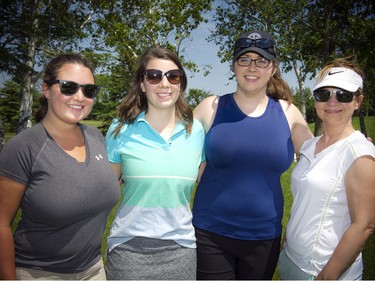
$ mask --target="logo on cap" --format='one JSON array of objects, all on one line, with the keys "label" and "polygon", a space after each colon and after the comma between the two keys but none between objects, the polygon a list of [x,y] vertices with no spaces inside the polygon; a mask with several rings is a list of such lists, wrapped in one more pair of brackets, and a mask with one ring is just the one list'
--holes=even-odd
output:
[{"label": "logo on cap", "polygon": [[263,37],[258,33],[252,33],[248,35],[248,39],[249,38],[254,40],[259,39]]}]

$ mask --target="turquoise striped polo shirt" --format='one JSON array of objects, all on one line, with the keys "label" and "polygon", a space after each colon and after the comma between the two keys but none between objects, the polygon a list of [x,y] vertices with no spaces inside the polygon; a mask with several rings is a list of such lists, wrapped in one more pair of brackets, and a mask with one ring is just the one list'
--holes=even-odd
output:
[{"label": "turquoise striped polo shirt", "polygon": [[197,178],[199,165],[204,159],[203,147],[205,134],[202,124],[198,121],[194,120],[191,134],[187,137],[185,128],[181,123],[177,124],[170,139],[166,142],[149,124],[145,118],[145,114],[141,113],[132,125],[124,124],[118,137],[116,139],[112,133],[117,126],[119,121],[115,119],[108,130],[106,140],[106,145],[110,162],[122,164],[122,176],[124,183],[122,190],[123,199],[121,201],[108,236],[108,247],[109,251],[121,244],[135,237],[143,237],[168,240],[172,240],[185,247],[196,248],[190,205],[191,194]]}]

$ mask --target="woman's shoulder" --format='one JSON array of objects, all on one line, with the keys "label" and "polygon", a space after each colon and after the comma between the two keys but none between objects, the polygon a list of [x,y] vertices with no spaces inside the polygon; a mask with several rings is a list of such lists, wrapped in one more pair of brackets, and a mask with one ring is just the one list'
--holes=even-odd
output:
[{"label": "woman's shoulder", "polygon": [[90,133],[97,134],[101,134],[101,131],[96,127],[95,126],[81,123],[79,123],[79,125],[83,131]]},{"label": "woman's shoulder", "polygon": [[355,131],[347,140],[350,144],[350,150],[354,152],[357,155],[369,155],[373,157],[375,157],[375,148],[374,144],[370,141],[359,131]]},{"label": "woman's shoulder", "polygon": [[[26,144],[31,143],[35,143],[37,139],[41,138],[45,139],[46,135],[44,127],[41,122],[40,122],[29,128],[25,129],[10,139],[7,143],[8,144],[16,143],[16,145],[20,145],[24,143]],[[29,141],[32,140],[34,141]]]}]

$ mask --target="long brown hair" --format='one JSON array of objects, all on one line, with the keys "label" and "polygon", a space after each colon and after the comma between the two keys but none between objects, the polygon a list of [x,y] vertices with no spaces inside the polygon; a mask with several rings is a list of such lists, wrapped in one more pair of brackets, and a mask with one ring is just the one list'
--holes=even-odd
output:
[{"label": "long brown hair", "polygon": [[[78,53],[64,53],[57,56],[50,60],[50,61],[45,67],[43,79],[43,84],[50,80],[56,80],[59,72],[62,67],[66,64],[79,64],[89,68],[94,77],[94,67],[90,61],[83,55]],[[42,95],[39,100],[40,106],[38,110],[35,115],[35,121],[38,122],[42,120],[46,116],[48,109],[48,101],[44,95]]]},{"label": "long brown hair", "polygon": [[177,55],[168,49],[156,47],[151,47],[144,52],[140,57],[136,70],[133,75],[132,87],[129,92],[122,101],[117,110],[117,115],[120,122],[113,133],[117,137],[120,133],[121,129],[125,123],[132,124],[141,112],[147,112],[148,106],[146,94],[143,92],[140,85],[144,77],[144,73],[150,60],[155,58],[168,60],[174,62],[183,73],[180,84],[180,93],[175,105],[177,119],[184,124],[188,135],[190,134],[193,121],[193,114],[191,109],[187,102],[185,101],[184,96],[187,85],[187,77],[182,65]]},{"label": "long brown hair", "polygon": [[292,92],[289,86],[286,81],[282,79],[281,74],[281,72],[277,60],[273,59],[272,62],[274,71],[274,75],[272,75],[267,85],[267,94],[271,97],[275,99],[281,99],[285,100],[289,103],[293,102],[292,101]]}]

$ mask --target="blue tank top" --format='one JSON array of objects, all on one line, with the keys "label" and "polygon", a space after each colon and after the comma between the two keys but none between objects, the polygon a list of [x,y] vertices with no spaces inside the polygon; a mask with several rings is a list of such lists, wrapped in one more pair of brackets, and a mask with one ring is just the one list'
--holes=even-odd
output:
[{"label": "blue tank top", "polygon": [[237,105],[232,94],[228,94],[220,97],[216,114],[212,125],[206,136],[205,147],[207,165],[205,169],[195,195],[193,210],[193,223],[196,227],[225,236],[245,240],[266,240],[281,236],[283,209],[284,201],[280,181],[280,175],[289,168],[293,160],[294,152],[290,129],[285,115],[279,101],[269,98],[265,113],[258,117],[250,117],[243,113]]}]

